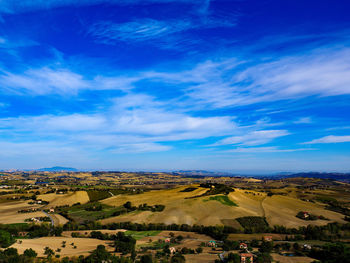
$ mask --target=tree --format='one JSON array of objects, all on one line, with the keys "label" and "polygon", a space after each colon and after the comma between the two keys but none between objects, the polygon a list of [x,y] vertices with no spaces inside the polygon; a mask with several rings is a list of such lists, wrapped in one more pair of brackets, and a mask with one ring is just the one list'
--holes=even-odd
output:
[{"label": "tree", "polygon": [[266,253],[261,253],[263,254],[258,255],[256,262],[259,263],[271,263],[272,261],[272,256],[271,258],[270,254]]},{"label": "tree", "polygon": [[272,251],[273,247],[273,242],[267,242],[263,241],[259,249],[260,252],[263,253],[270,253]]},{"label": "tree", "polygon": [[142,255],[140,261],[140,263],[151,263],[153,262],[152,257],[151,255],[147,254],[146,255]]},{"label": "tree", "polygon": [[98,245],[97,247],[91,254],[88,258],[89,261],[86,262],[98,262],[107,261],[111,256],[111,255],[106,249],[104,245]]},{"label": "tree", "polygon": [[227,258],[227,262],[232,263],[240,263],[241,261],[240,256],[238,254],[234,253],[229,253]]},{"label": "tree", "polygon": [[196,252],[199,254],[203,252],[203,248],[202,247],[198,247],[197,249],[196,247]]},{"label": "tree", "polygon": [[23,254],[25,256],[30,258],[34,258],[37,257],[37,253],[31,248],[27,249],[26,249]]},{"label": "tree", "polygon": [[293,245],[293,249],[296,251],[298,251],[300,249],[300,245],[299,244],[295,242]]},{"label": "tree", "polygon": [[131,209],[132,207],[132,205],[130,201],[127,201],[123,206],[127,209]]},{"label": "tree", "polygon": [[185,262],[185,258],[182,254],[178,253],[176,253],[171,259],[171,263],[183,263]]},{"label": "tree", "polygon": [[44,254],[47,255],[48,260],[49,259],[55,254],[53,250],[51,248],[47,247],[45,247],[44,250]]},{"label": "tree", "polygon": [[0,247],[5,248],[9,246],[15,242],[15,240],[9,232],[2,230],[0,230]]}]

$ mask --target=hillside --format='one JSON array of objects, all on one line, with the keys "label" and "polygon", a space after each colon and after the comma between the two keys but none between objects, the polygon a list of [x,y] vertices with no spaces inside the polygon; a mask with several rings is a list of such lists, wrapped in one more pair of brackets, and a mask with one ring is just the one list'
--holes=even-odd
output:
[{"label": "hillside", "polygon": [[332,221],[343,222],[343,215],[324,209],[324,205],[320,204],[302,201],[296,198],[289,196],[276,195],[269,197],[264,193],[252,191],[246,192],[247,191],[237,189],[228,195],[229,199],[239,206],[229,206],[217,200],[210,200],[209,196],[195,197],[206,192],[207,189],[196,186],[198,188],[191,192],[181,192],[187,187],[179,187],[174,189],[151,191],[137,195],[118,195],[101,201],[101,203],[113,206],[120,206],[129,201],[135,206],[142,204],[154,205],[159,204],[165,205],[165,209],[161,212],[137,211],[114,217],[103,219],[103,223],[130,221],[134,222],[147,223],[151,222],[155,223],[176,224],[230,225],[239,228],[240,226],[235,219],[239,217],[250,216],[265,216],[270,225],[283,224],[290,227],[305,226],[309,224],[318,225],[324,225],[331,221],[320,220],[310,221],[301,220],[295,216],[299,211],[306,211],[327,217]]}]

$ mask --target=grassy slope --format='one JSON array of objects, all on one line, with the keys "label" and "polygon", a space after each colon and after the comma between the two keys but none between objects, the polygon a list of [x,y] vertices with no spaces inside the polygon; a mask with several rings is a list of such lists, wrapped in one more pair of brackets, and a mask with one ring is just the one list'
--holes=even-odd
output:
[{"label": "grassy slope", "polygon": [[41,195],[38,195],[37,199],[42,199],[42,200],[50,202],[46,207],[48,208],[51,207],[66,205],[72,205],[79,202],[82,204],[88,203],[89,199],[88,195],[86,191],[77,191],[72,193],[64,194],[58,194],[54,193]]},{"label": "grassy slope", "polygon": [[216,225],[225,222],[232,221],[230,225],[234,225],[235,218],[246,216],[262,216],[266,215],[269,224],[284,224],[292,227],[310,224],[327,224],[329,221],[316,220],[311,222],[298,219],[295,216],[298,211],[309,211],[316,214],[323,215],[333,220],[342,222],[343,216],[337,213],[323,209],[322,205],[308,202],[304,202],[292,197],[284,196],[278,196],[266,197],[265,193],[248,194],[243,190],[237,190],[229,194],[228,198],[238,205],[238,207],[230,206],[225,205],[219,202],[212,201],[208,202],[202,202],[209,196],[191,199],[184,198],[203,194],[207,189],[199,188],[192,192],[180,192],[189,186],[184,186],[173,189],[165,190],[152,191],[137,195],[119,195],[101,201],[101,203],[116,206],[122,205],[127,201],[131,201],[133,205],[138,205],[144,203],[149,205],[162,204],[166,206],[164,211],[159,213],[153,213],[149,211],[133,213],[101,220],[104,223],[129,221],[136,222],[145,222],[164,223]]}]

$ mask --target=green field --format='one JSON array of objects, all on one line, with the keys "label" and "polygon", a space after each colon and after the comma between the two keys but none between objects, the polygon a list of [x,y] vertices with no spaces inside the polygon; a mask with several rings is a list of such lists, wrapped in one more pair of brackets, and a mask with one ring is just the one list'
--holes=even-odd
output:
[{"label": "green field", "polygon": [[92,205],[90,202],[89,204],[79,205],[74,206],[63,209],[63,211],[67,213],[69,217],[73,219],[78,222],[83,222],[86,220],[90,221],[94,221],[110,217],[112,217],[114,213],[121,210],[123,208],[119,207],[115,207],[103,204],[100,206],[102,206],[102,210],[98,211],[87,211],[86,208]]},{"label": "green field", "polygon": [[238,206],[237,204],[228,198],[228,196],[221,195],[219,196],[212,196],[208,199],[202,200],[206,202],[209,201],[217,201],[223,204],[223,205],[232,206]]},{"label": "green field", "polygon": [[154,236],[158,235],[161,231],[126,231],[125,234],[131,236],[135,239],[137,240],[141,239],[145,237]]}]

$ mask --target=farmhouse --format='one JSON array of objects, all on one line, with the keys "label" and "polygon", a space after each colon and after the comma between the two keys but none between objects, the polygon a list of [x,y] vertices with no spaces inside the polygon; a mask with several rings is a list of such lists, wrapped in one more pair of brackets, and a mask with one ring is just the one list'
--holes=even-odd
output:
[{"label": "farmhouse", "polygon": [[243,253],[241,254],[240,255],[241,259],[241,263],[253,263],[253,254],[249,253]]},{"label": "farmhouse", "polygon": [[305,218],[305,219],[309,217],[310,216],[308,212],[303,212],[303,218]]},{"label": "farmhouse", "polygon": [[248,247],[246,243],[240,243],[240,247],[239,245],[240,249],[247,249]]},{"label": "farmhouse", "polygon": [[169,249],[171,254],[175,254],[176,252],[176,248],[174,247],[170,247]]},{"label": "farmhouse", "polygon": [[216,241],[212,240],[210,240],[207,244],[208,247],[217,247]]},{"label": "farmhouse", "polygon": [[304,244],[303,247],[305,250],[311,250],[312,246],[311,248],[311,245],[307,244]]},{"label": "farmhouse", "polygon": [[272,236],[264,236],[263,239],[264,241],[269,242],[273,241],[273,240]]}]

